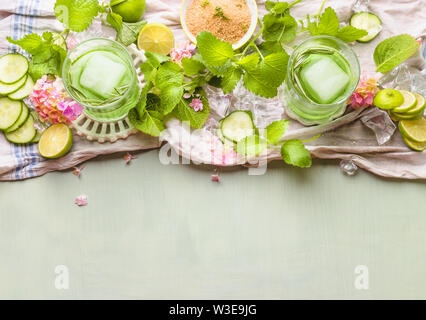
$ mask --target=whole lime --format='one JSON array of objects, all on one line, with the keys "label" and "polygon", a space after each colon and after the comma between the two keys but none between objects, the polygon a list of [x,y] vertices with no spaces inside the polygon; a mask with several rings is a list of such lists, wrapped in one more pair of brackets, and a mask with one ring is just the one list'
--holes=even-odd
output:
[{"label": "whole lime", "polygon": [[144,14],[146,10],[146,0],[111,0],[111,7],[113,12],[118,14],[122,17],[124,22],[133,23],[138,22],[142,19]]},{"label": "whole lime", "polygon": [[403,96],[399,91],[392,89],[384,89],[377,93],[377,94],[374,98],[374,105],[379,108],[382,109],[386,110],[390,110],[401,106],[404,101],[404,97]]}]

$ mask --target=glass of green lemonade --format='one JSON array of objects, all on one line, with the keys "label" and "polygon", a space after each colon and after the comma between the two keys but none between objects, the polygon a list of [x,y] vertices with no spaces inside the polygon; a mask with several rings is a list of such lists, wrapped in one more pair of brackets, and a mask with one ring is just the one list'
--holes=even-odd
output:
[{"label": "glass of green lemonade", "polygon": [[137,105],[140,95],[140,89],[136,72],[132,58],[125,47],[113,40],[98,38],[94,38],[81,43],[69,52],[64,63],[62,74],[65,87],[70,96],[84,107],[84,112],[92,119],[104,122],[112,122],[126,117],[129,111]]},{"label": "glass of green lemonade", "polygon": [[327,123],[340,116],[345,112],[348,100],[357,87],[360,77],[360,67],[358,59],[354,51],[344,42],[336,38],[328,36],[316,36],[308,39],[299,45],[290,57],[284,91],[287,103],[286,110],[289,116],[306,125],[322,124]]}]

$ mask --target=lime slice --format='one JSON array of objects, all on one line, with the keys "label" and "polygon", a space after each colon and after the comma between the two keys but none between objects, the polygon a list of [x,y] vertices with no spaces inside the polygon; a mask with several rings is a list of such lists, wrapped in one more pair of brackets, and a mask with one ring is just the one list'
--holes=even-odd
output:
[{"label": "lime slice", "polygon": [[392,112],[402,113],[406,112],[417,105],[417,100],[416,96],[412,93],[408,91],[404,90],[400,90],[400,93],[403,95],[404,99],[403,103],[398,107],[393,109]]},{"label": "lime slice", "polygon": [[425,150],[426,148],[426,143],[422,143],[416,142],[404,136],[403,135],[403,139],[407,146],[416,151],[420,151],[421,152]]},{"label": "lime slice", "polygon": [[418,120],[408,121],[401,120],[399,124],[399,128],[402,134],[406,137],[416,142],[422,143],[426,143],[426,120],[424,117]]},{"label": "lime slice", "polygon": [[423,110],[419,110],[421,111],[415,114],[400,113],[396,113],[392,111],[390,113],[393,117],[398,119],[399,120],[417,120],[423,118]]},{"label": "lime slice", "polygon": [[43,157],[48,158],[58,158],[64,156],[70,149],[72,145],[72,135],[71,131],[67,125],[61,124],[54,124],[43,132],[40,139],[38,146],[39,152]]},{"label": "lime slice", "polygon": [[419,94],[415,93],[414,94],[417,100],[417,104],[411,109],[404,113],[409,114],[413,114],[422,113],[421,109],[424,112],[426,106],[424,97]]},{"label": "lime slice", "polygon": [[175,40],[173,34],[170,29],[166,26],[162,24],[158,23],[151,23],[143,27],[140,32],[138,38],[138,48],[145,51],[168,55],[175,45]]}]

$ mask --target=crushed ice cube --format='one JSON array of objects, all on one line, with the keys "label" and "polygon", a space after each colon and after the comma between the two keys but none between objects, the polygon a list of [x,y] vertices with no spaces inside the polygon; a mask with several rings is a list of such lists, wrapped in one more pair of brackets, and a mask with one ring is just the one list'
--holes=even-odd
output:
[{"label": "crushed ice cube", "polygon": [[344,174],[345,173],[346,175],[353,176],[358,170],[358,166],[351,160],[342,160],[340,163],[340,168]]},{"label": "crushed ice cube", "polygon": [[353,7],[353,11],[356,13],[364,12],[368,12],[369,10],[369,8],[370,0],[357,0]]},{"label": "crushed ice cube", "polygon": [[333,59],[327,56],[322,55],[322,57],[305,66],[301,71],[301,78],[307,90],[318,103],[325,104],[333,102],[345,89],[350,81],[349,77]]},{"label": "crushed ice cube", "polygon": [[80,85],[84,87],[96,95],[106,99],[112,96],[115,91],[114,89],[119,87],[122,80],[125,75],[127,70],[125,66],[113,60],[105,54],[94,53],[89,59],[80,78]]},{"label": "crushed ice cube", "polygon": [[395,132],[396,130],[396,126],[389,116],[387,112],[374,108],[367,113],[363,116],[361,118],[362,123],[372,130],[375,133],[378,144],[382,145],[389,141]]}]

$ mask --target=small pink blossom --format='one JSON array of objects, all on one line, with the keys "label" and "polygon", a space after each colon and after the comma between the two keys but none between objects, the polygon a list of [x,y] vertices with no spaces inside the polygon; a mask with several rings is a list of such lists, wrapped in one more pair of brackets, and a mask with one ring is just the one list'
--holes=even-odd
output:
[{"label": "small pink blossom", "polygon": [[88,198],[87,195],[82,195],[78,196],[75,200],[75,203],[76,205],[81,207],[82,206],[87,206],[88,202]]},{"label": "small pink blossom", "polygon": [[378,91],[377,83],[377,79],[369,78],[369,79],[365,76],[363,76],[360,81],[358,87],[349,99],[348,103],[349,103],[351,107],[355,109],[361,107],[365,107],[373,105],[373,100]]},{"label": "small pink blossom", "polygon": [[135,159],[137,159],[137,157],[132,155],[128,152],[127,153],[123,158],[128,166],[128,163],[129,165],[131,161]]},{"label": "small pink blossom", "polygon": [[198,112],[203,110],[203,103],[201,99],[196,98],[195,99],[194,98],[190,104],[188,105],[195,110],[194,111]]},{"label": "small pink blossom", "polygon": [[179,48],[175,48],[171,51],[170,55],[173,62],[177,63],[181,63],[182,58],[191,58],[195,52],[196,48],[196,46],[190,42],[189,41]]},{"label": "small pink blossom", "polygon": [[220,178],[219,174],[214,174],[212,175],[211,176],[211,181],[214,182],[220,183]]},{"label": "small pink blossom", "polygon": [[75,37],[71,36],[69,36],[66,42],[66,43],[68,50],[71,50],[72,49],[79,44],[79,43]]},{"label": "small pink blossom", "polygon": [[58,77],[49,77],[45,75],[36,82],[31,93],[30,93],[29,98],[39,116],[42,121],[52,123],[62,123],[67,124],[77,119],[83,111],[83,107],[72,99],[65,90],[62,79]]},{"label": "small pink blossom", "polygon": [[86,166],[82,166],[80,167],[76,167],[72,168],[74,169],[72,173],[76,176],[78,176],[78,178],[81,174],[81,173],[85,167]]}]

